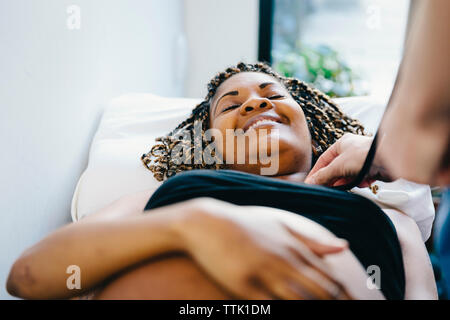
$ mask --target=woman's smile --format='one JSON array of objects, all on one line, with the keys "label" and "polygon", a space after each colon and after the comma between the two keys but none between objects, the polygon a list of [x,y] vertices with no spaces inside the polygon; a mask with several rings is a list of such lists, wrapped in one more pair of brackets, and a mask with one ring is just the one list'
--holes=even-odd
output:
[{"label": "woman's smile", "polygon": [[267,112],[258,114],[251,118],[247,121],[243,128],[243,131],[246,132],[249,130],[255,130],[259,128],[271,127],[275,127],[280,124],[283,124],[284,122],[282,118],[279,115],[272,111],[273,112]]}]

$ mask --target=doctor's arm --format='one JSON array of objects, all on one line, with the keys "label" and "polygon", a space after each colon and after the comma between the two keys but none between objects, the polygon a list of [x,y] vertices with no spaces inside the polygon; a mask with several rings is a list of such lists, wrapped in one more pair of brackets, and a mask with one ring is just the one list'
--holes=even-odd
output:
[{"label": "doctor's arm", "polygon": [[[387,181],[401,177],[418,183],[444,185],[450,184],[450,42],[447,37],[450,26],[450,1],[443,0],[420,1],[412,20],[410,33],[406,43],[405,53],[391,98],[379,129],[377,150],[373,165],[367,180],[373,179]],[[347,135],[340,139],[321,156],[307,178],[306,183],[331,185],[349,183],[361,170],[371,143],[371,138],[356,137]]]}]

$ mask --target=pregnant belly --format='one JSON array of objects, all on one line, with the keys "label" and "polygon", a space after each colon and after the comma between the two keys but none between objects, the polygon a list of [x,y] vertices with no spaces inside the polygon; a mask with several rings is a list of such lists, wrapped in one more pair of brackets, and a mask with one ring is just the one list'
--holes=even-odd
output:
[{"label": "pregnant belly", "polygon": [[181,299],[231,299],[231,297],[203,271],[202,271],[194,261],[188,257],[180,254],[181,255],[173,255],[151,260],[134,267],[122,273],[108,283],[94,298],[99,299],[170,299],[174,300]]}]

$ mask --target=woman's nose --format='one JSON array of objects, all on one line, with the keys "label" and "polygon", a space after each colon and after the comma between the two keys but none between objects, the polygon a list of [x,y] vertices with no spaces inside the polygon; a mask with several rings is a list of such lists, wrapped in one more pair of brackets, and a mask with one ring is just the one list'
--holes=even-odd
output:
[{"label": "woman's nose", "polygon": [[252,112],[257,110],[266,109],[270,109],[273,107],[270,101],[266,99],[253,99],[247,103],[243,104],[240,109],[241,116]]}]

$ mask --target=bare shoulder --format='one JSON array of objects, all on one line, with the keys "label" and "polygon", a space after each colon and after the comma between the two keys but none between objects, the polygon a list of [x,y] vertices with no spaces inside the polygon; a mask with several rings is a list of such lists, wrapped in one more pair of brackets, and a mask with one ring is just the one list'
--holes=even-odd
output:
[{"label": "bare shoulder", "polygon": [[136,193],[126,195],[115,201],[110,204],[104,208],[98,211],[83,218],[81,221],[91,221],[101,219],[113,219],[132,215],[139,214],[143,212],[146,205],[154,190],[147,190]]}]

